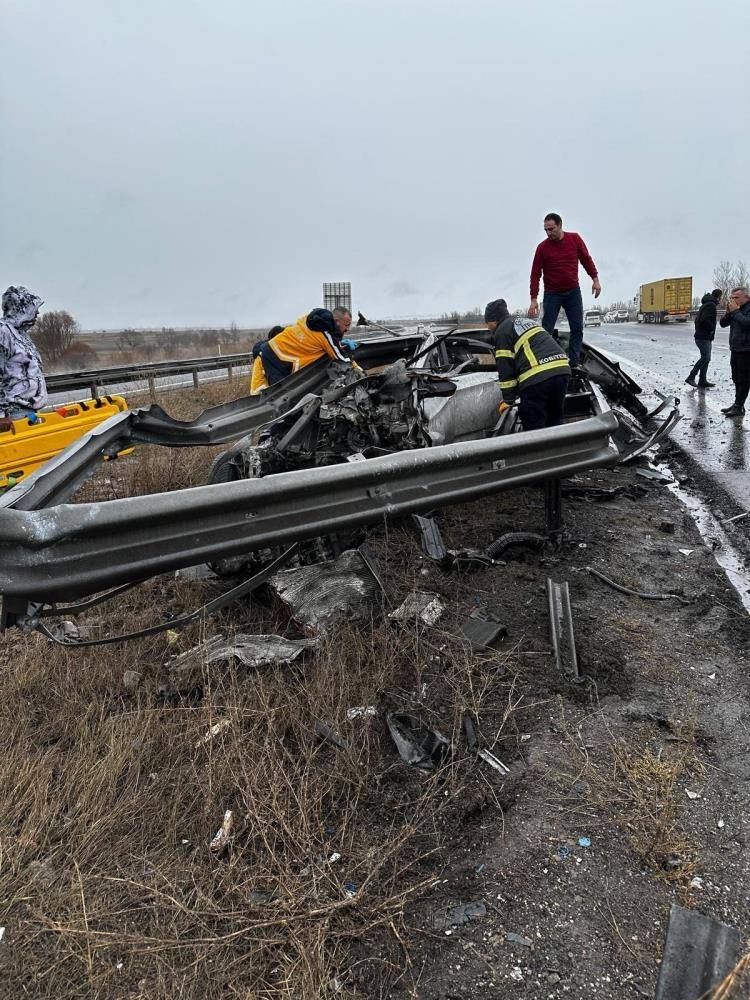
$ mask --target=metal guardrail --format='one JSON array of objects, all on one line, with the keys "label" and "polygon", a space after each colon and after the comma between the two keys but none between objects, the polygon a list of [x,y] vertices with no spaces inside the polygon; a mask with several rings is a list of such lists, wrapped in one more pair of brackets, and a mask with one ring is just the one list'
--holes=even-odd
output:
[{"label": "metal guardrail", "polygon": [[199,373],[226,369],[230,378],[235,367],[249,366],[253,361],[251,353],[243,353],[214,357],[208,357],[149,363],[137,363],[72,373],[54,374],[46,377],[48,392],[73,392],[83,389],[90,389],[95,399],[103,386],[138,381],[146,382],[151,380],[183,374],[192,374],[194,383],[197,387]]},{"label": "metal guardrail", "polygon": [[544,481],[616,462],[619,454],[611,438],[619,425],[615,414],[610,412],[555,428],[402,452],[358,462],[283,473],[256,480],[245,480],[100,503],[65,505],[39,510],[0,509],[0,594],[4,595],[5,613],[24,615],[29,604],[67,600],[179,568],[371,524],[386,516],[407,514],[478,499],[506,489]]}]

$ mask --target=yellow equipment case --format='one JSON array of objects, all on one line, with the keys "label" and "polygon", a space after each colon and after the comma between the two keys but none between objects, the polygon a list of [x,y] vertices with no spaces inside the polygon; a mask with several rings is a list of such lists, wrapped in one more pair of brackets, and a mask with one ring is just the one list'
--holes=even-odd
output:
[{"label": "yellow equipment case", "polygon": [[14,421],[12,430],[0,433],[0,492],[13,486],[73,442],[110,417],[128,409],[125,398],[114,395],[66,404],[47,410],[41,410],[27,418]]}]

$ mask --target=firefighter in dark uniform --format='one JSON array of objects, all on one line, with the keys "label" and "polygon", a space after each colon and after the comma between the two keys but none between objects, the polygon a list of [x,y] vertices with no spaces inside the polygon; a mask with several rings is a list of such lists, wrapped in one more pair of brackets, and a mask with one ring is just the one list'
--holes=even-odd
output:
[{"label": "firefighter in dark uniform", "polygon": [[494,333],[495,356],[503,398],[499,409],[501,414],[518,399],[520,419],[524,432],[563,424],[565,399],[570,375],[569,359],[559,344],[545,329],[532,320],[511,317],[504,299],[491,301],[486,307],[484,319],[489,330]]}]

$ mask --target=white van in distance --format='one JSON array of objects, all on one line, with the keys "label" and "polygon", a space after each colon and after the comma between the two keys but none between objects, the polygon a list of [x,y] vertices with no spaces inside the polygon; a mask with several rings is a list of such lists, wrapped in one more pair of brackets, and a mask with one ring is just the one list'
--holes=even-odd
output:
[{"label": "white van in distance", "polygon": [[602,322],[602,313],[597,309],[584,311],[584,327],[595,326],[600,326]]}]

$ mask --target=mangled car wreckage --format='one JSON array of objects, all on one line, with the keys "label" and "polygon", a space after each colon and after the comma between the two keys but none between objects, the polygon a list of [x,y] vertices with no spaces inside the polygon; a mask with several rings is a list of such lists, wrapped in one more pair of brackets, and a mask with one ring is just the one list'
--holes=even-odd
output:
[{"label": "mangled car wreckage", "polygon": [[[640,388],[601,353],[587,346],[583,355],[584,373],[567,393],[565,425],[523,434],[514,408],[497,417],[501,397],[488,331],[410,331],[399,334],[363,330],[355,356],[363,370],[321,360],[296,373],[258,397],[248,397],[208,409],[192,422],[175,421],[156,405],[115,415],[0,498],[0,588],[3,626],[17,624],[31,629],[53,614],[73,615],[150,576],[205,562],[237,571],[250,565],[257,574],[230,594],[246,593],[292,555],[308,560],[326,558],[326,546],[309,540],[340,539],[383,519],[473,500],[515,486],[558,481],[579,471],[628,460],[648,448],[680,419],[676,401],[666,399],[650,414],[639,399]],[[140,442],[173,447],[235,443],[214,461],[207,485],[179,491],[92,503],[68,503],[101,459]],[[664,410],[668,415],[654,428],[649,423]]]}]

